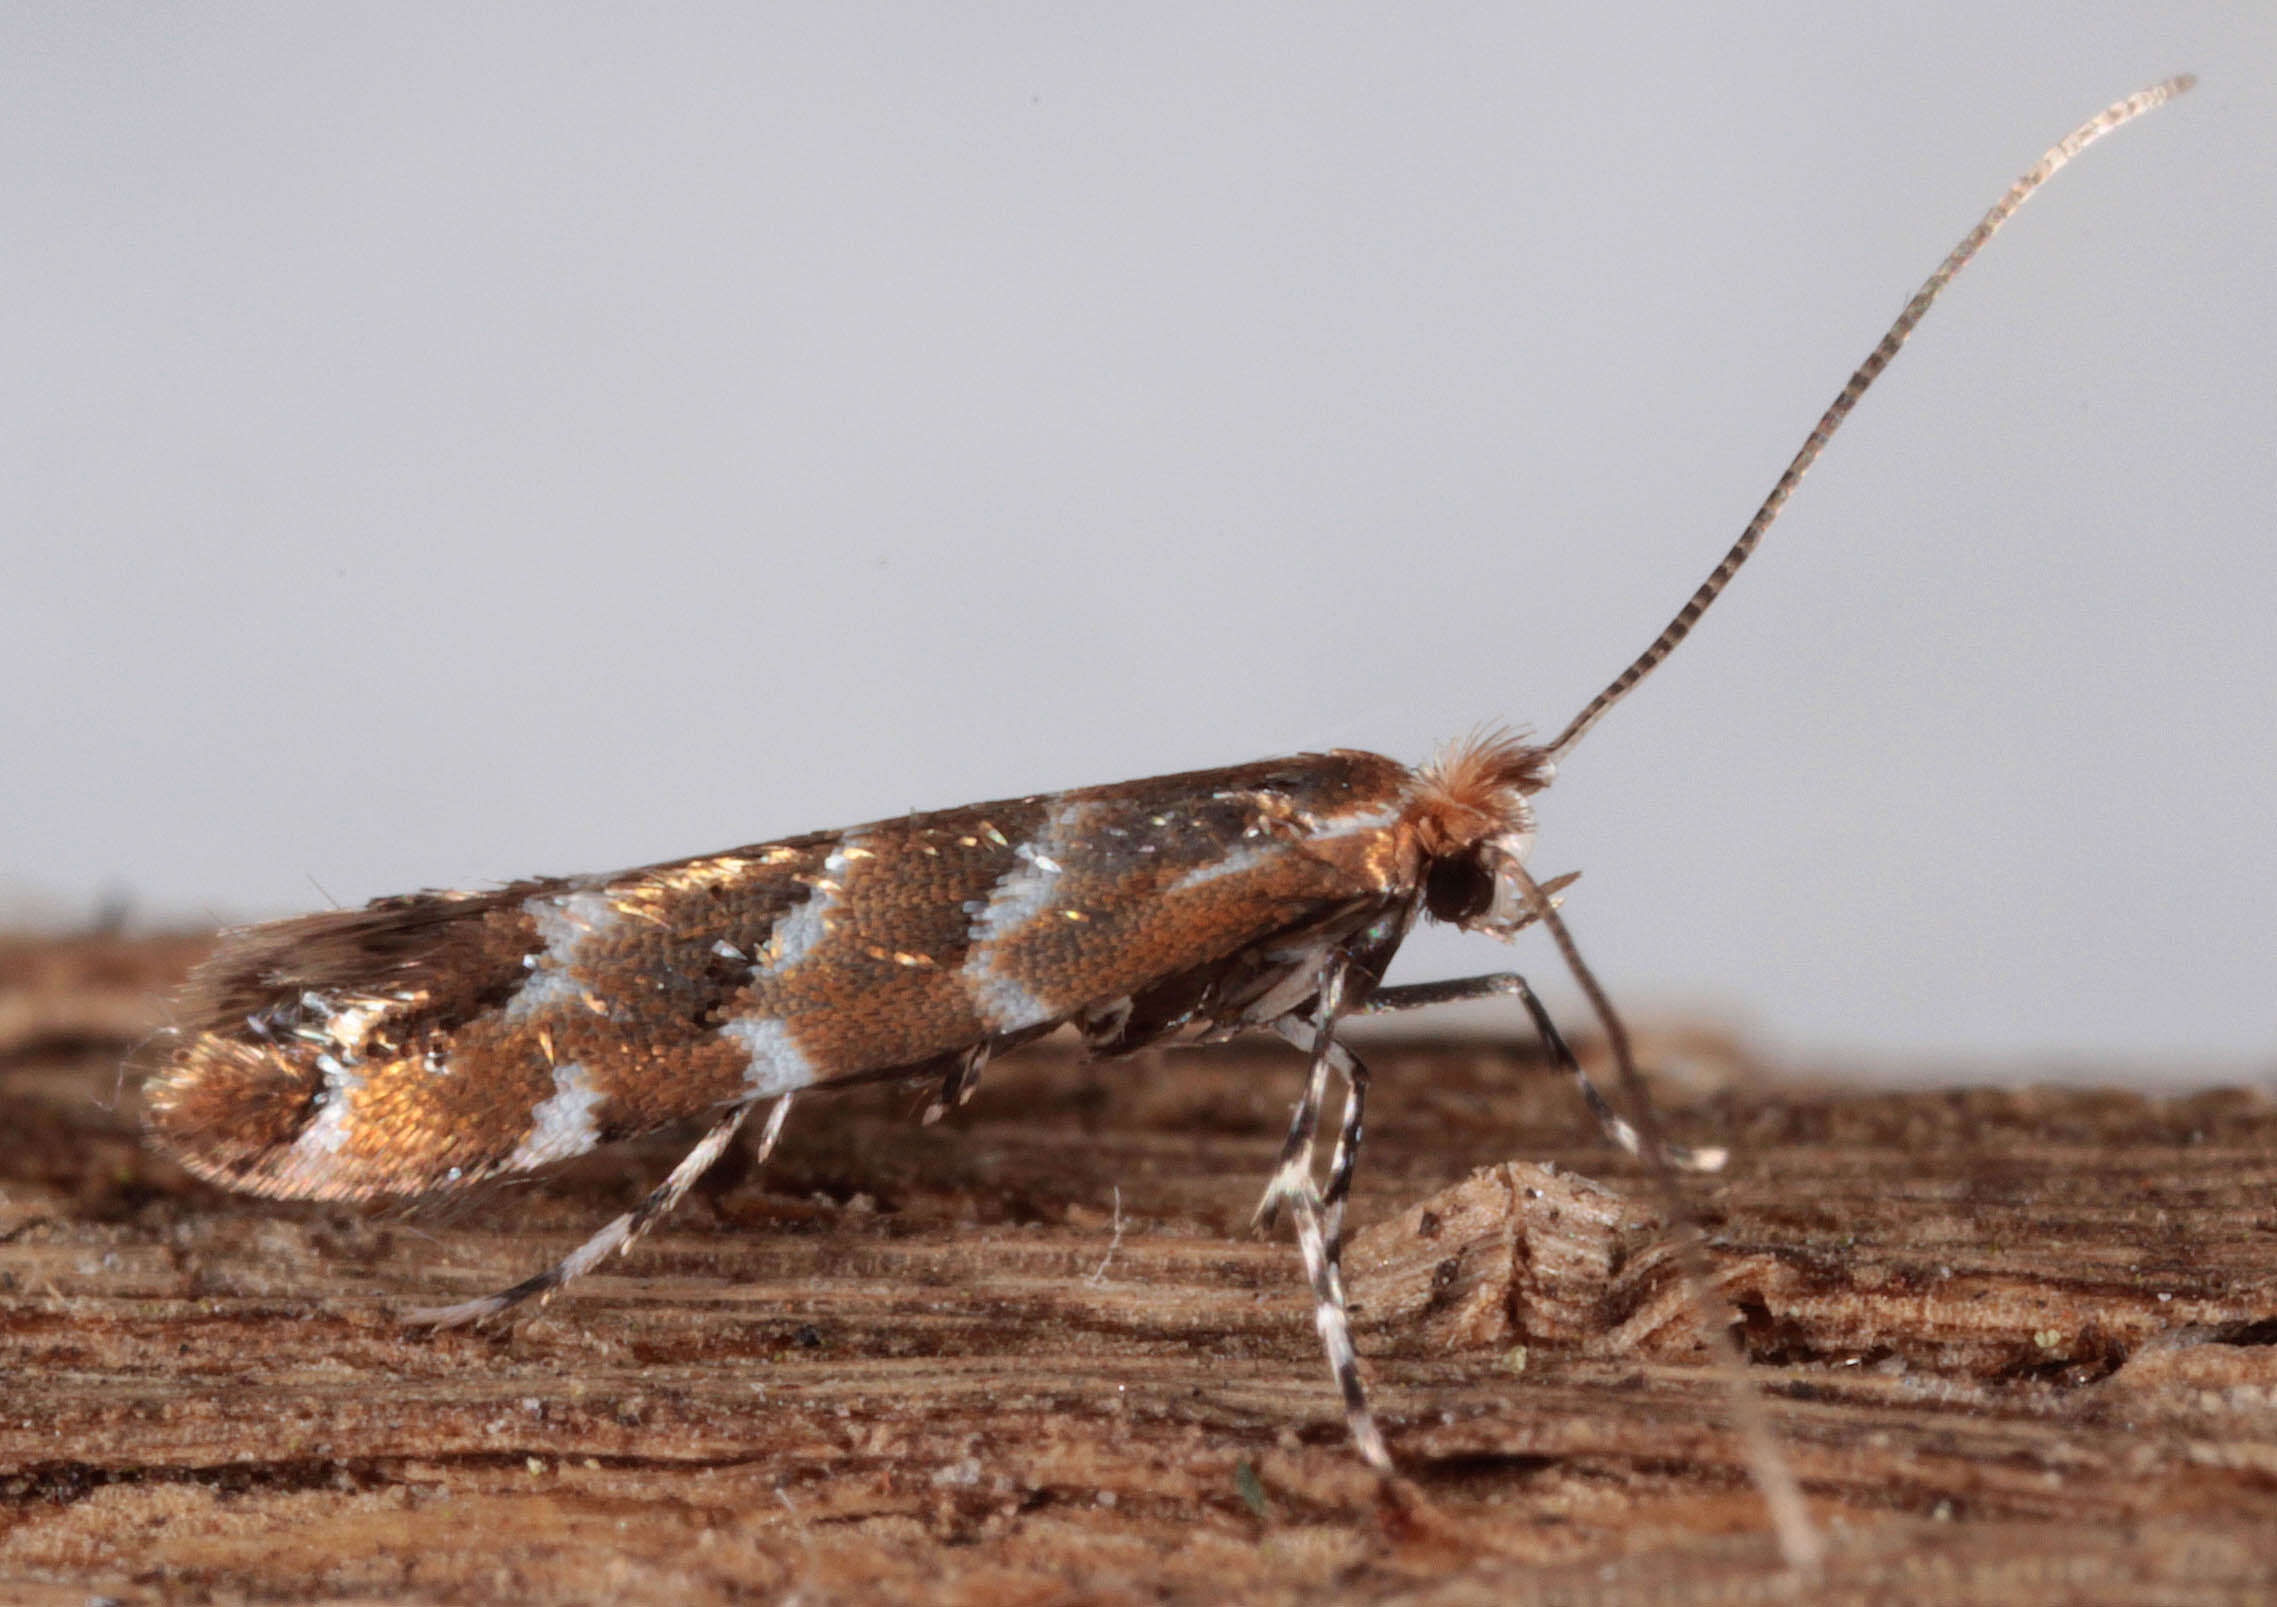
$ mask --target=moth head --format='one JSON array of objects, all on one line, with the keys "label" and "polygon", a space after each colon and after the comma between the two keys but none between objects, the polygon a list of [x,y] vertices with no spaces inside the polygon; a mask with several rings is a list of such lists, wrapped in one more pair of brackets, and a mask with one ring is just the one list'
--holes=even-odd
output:
[{"label": "moth head", "polygon": [[1426,912],[1435,919],[1472,929],[1508,932],[1530,919],[1529,907],[1513,873],[1532,849],[1536,827],[1529,798],[1552,781],[1556,770],[1548,751],[1504,731],[1475,736],[1450,748],[1418,772],[1418,787],[1410,814],[1423,855],[1423,899]]}]

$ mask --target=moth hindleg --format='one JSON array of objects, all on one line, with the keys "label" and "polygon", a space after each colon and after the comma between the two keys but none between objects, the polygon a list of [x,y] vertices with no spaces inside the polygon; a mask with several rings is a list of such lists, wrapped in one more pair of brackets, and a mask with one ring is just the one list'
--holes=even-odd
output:
[{"label": "moth hindleg", "polygon": [[992,1045],[985,1041],[958,1056],[943,1077],[939,1089],[920,1114],[920,1121],[925,1125],[935,1124],[953,1110],[962,1109],[977,1089],[981,1073],[991,1057]]},{"label": "moth hindleg", "polygon": [[[641,1235],[676,1207],[689,1189],[721,1156],[758,1101],[745,1100],[729,1108],[657,1186],[629,1212],[619,1215],[557,1264],[501,1292],[451,1306],[415,1309],[405,1315],[408,1322],[440,1328],[459,1326],[490,1318],[536,1297],[541,1299],[568,1282],[594,1269],[612,1253],[628,1252]],[[779,1139],[795,1096],[786,1094],[776,1100],[756,1151],[756,1162],[763,1164]]]}]

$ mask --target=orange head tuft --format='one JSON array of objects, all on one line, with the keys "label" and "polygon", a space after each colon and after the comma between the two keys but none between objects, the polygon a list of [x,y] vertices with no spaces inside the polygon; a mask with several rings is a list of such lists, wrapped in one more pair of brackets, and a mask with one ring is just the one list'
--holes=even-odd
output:
[{"label": "orange head tuft", "polygon": [[1434,858],[1462,853],[1493,837],[1530,834],[1533,814],[1526,800],[1553,780],[1556,768],[1547,751],[1506,730],[1483,731],[1453,744],[1418,772],[1420,785],[1412,817],[1421,847]]}]

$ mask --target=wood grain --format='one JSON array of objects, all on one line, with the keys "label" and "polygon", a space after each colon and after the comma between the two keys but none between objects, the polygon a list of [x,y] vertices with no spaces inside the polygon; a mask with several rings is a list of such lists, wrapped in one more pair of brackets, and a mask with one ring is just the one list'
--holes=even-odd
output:
[{"label": "wood grain", "polygon": [[1380,1044],[1352,1267],[1363,1351],[1404,1483],[1383,1487],[1349,1453],[1289,1245],[1244,1233],[1297,1081],[1292,1053],[1232,1046],[1094,1068],[1045,1049],[996,1066],[965,1113],[926,1129],[905,1089],[808,1101],[763,1176],[729,1166],[633,1257],[507,1333],[409,1334],[393,1312],[497,1288],[566,1250],[670,1166],[669,1145],[610,1154],[438,1214],[271,1206],[205,1189],[143,1152],[119,1062],[197,942],[0,942],[0,1600],[813,1601],[1099,1600],[2223,1602],[2277,1596],[2277,1105],[2251,1091],[2162,1099],[2109,1091],[1821,1092],[1749,1076],[1668,1098],[1677,1136],[1735,1145],[1731,1168],[1694,1189],[1777,1429],[1833,1548],[1818,1579],[1782,1575],[1669,1258],[1652,1192],[1536,1061],[1501,1045]]}]

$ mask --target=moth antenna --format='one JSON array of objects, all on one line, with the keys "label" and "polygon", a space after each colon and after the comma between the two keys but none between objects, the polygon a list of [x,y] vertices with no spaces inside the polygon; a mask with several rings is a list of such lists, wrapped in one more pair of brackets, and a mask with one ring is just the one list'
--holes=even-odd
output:
[{"label": "moth antenna", "polygon": [[1808,1514],[1793,1470],[1777,1443],[1732,1331],[1736,1316],[1715,1286],[1705,1251],[1705,1235],[1687,1202],[1660,1119],[1639,1072],[1626,1026],[1580,953],[1571,932],[1544,889],[1514,860],[1507,867],[1600,1021],[1648,1163],[1674,1231],[1686,1285],[1718,1368],[1726,1380],[1731,1412],[1751,1472],[1769,1511],[1783,1556],[1791,1570],[1814,1570],[1824,1557],[1823,1543]]},{"label": "moth antenna", "polygon": [[1919,288],[1878,343],[1825,410],[1770,492],[1726,554],[1649,647],[1588,703],[1543,751],[1553,764],[1675,650],[1753,552],[1840,425],[1895,356],[1941,293],[2009,218],[2064,165],[2098,139],[2195,86],[2196,76],[2182,73],[2114,103],[2049,149],[1977,223]]}]

